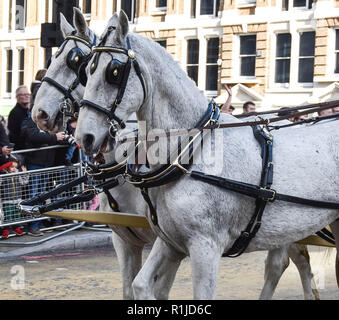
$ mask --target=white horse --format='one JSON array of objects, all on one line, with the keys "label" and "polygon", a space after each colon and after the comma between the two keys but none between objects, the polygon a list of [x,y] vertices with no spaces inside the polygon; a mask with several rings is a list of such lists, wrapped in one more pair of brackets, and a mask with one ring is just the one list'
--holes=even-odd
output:
[{"label": "white horse", "polygon": [[[152,244],[155,240],[155,235],[150,229],[121,227],[112,225],[112,239],[122,275],[123,283],[123,299],[133,299],[132,282],[142,266],[142,250],[146,244]],[[37,94],[32,112],[32,118],[42,129],[55,132],[60,129],[61,121],[60,107],[65,99],[64,94],[54,86],[47,82],[43,82]],[[77,74],[67,66],[67,57],[69,52],[76,46],[80,48],[86,55],[91,53],[89,47],[80,41],[72,40],[67,43],[58,57],[53,56],[49,67],[45,76],[53,79],[67,89],[76,80]],[[121,211],[144,215],[147,207],[139,191],[129,184],[125,184],[109,191],[119,205]],[[168,295],[174,279],[179,263],[174,262],[168,269],[166,277],[160,278],[155,290],[155,296],[159,299],[168,299]],[[87,25],[85,20],[80,10],[74,7],[74,25],[77,30],[75,35],[86,40],[89,43],[95,43],[95,34]],[[60,18],[61,28],[64,38],[71,35],[75,30],[67,21],[61,13]],[[73,89],[72,93],[76,101],[79,103],[84,93],[84,86],[80,84]],[[106,195],[102,193],[99,195],[100,209],[108,211],[111,211]],[[106,161],[110,162],[114,160],[114,153],[105,154]]]},{"label": "white horse", "polygon": [[[248,197],[194,180],[188,174],[176,181],[148,191],[158,216],[158,226],[153,225],[148,212],[147,217],[154,231],[158,236],[146,261],[133,283],[135,297],[143,299],[154,298],[152,287],[168,262],[179,261],[186,256],[190,256],[193,280],[194,299],[210,299],[215,297],[217,275],[221,256],[229,249],[247,225],[253,213],[254,201]],[[110,18],[105,33],[105,46],[128,49],[126,41],[127,34],[144,79],[146,92],[144,94],[142,82],[133,64],[121,103],[113,107],[115,119],[126,121],[135,112],[139,121],[146,121],[146,128],[143,136],[152,130],[158,128],[168,131],[174,128],[192,128],[206,111],[208,101],[167,52],[148,38],[128,32],[128,19],[123,12]],[[280,192],[313,199],[339,202],[339,133],[337,121],[294,130],[281,130],[274,134],[274,157],[275,171],[273,188]],[[339,216],[339,210],[322,209],[280,201],[276,201],[266,206],[260,230],[245,251],[272,250],[307,237],[335,221]],[[202,164],[193,164],[191,169],[257,185],[259,184],[262,161],[258,144],[249,127],[223,129],[223,164],[221,174],[215,167]],[[125,63],[127,55],[114,49],[115,53],[101,52],[100,59],[92,60],[93,68],[91,73],[87,68],[88,80],[83,98],[107,109],[117,97],[118,89],[107,82],[106,71],[113,58]],[[80,112],[76,138],[87,154],[97,153],[108,136],[108,130],[111,125],[107,120],[107,115],[85,104]],[[221,114],[219,123],[236,123],[240,121],[229,115]],[[157,168],[157,158],[151,153],[149,159],[151,172]],[[115,77],[120,73],[112,69]],[[333,228],[333,232],[338,236],[337,229]],[[210,142],[207,137],[203,144]]]},{"label": "white horse", "polygon": [[[153,233],[148,230],[130,229],[120,227],[112,226],[113,232],[113,242],[118,256],[118,260],[123,274],[123,296],[128,299],[132,298],[131,284],[134,278],[141,266],[141,257],[142,249],[145,243],[152,243],[154,239]],[[312,274],[306,257],[300,254],[298,250],[293,246],[271,251],[266,263],[265,285],[261,295],[262,298],[269,298],[273,295],[274,289],[283,271],[288,266],[288,258],[287,249],[290,256],[296,263],[300,272],[306,298],[313,298],[311,287],[311,280]],[[49,83],[44,83],[39,91],[33,111],[33,117],[40,127],[56,131],[59,124],[59,104],[63,103],[64,95]],[[56,58],[54,56],[50,67],[46,76],[54,79],[66,88],[75,80],[76,75],[69,68],[65,68],[65,60],[75,44],[73,41],[65,46],[62,53]],[[118,201],[123,211],[132,212],[143,212],[146,210],[144,201],[140,196],[140,192],[133,187],[127,184],[116,190],[112,190],[112,194]],[[78,30],[76,34],[86,40],[90,43],[94,42],[95,37],[94,34],[87,26],[80,11],[75,10],[74,23]],[[71,34],[74,30],[61,15],[61,28],[65,37]],[[159,291],[158,298],[167,298],[170,284],[168,285],[159,285]],[[78,101],[82,96],[85,88],[79,84],[73,91],[75,97]],[[100,195],[100,204],[102,209],[106,208],[110,210],[108,206],[106,195]],[[76,44],[84,53],[88,54],[89,48],[80,42]],[[105,158],[109,162],[113,160],[113,154],[106,154]],[[45,97],[49,97],[47,104]],[[63,77],[64,73],[68,76]]]}]

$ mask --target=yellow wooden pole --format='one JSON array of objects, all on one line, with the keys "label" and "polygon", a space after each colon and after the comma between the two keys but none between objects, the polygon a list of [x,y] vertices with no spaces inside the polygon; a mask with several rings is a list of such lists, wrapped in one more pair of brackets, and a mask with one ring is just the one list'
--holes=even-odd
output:
[{"label": "yellow wooden pole", "polygon": [[66,219],[74,220],[83,221],[102,224],[124,226],[128,227],[145,228],[151,228],[147,220],[144,216],[133,214],[128,213],[112,212],[96,211],[82,210],[63,210],[61,211],[52,211],[44,213],[44,215]]}]

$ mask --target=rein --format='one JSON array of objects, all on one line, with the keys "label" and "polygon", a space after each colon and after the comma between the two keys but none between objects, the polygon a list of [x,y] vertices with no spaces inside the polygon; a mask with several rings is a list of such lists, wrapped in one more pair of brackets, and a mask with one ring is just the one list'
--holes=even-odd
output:
[{"label": "rein", "polygon": [[[277,122],[291,118],[291,115],[286,115],[267,119],[262,119],[255,121],[251,121],[232,123],[219,123],[210,125],[203,127],[192,128],[183,130],[179,129],[176,131],[166,132],[155,135],[143,136],[127,138],[123,138],[118,141],[122,143],[125,142],[142,141],[153,140],[158,137],[167,137],[179,135],[186,135],[187,131],[196,130],[202,131],[208,129],[206,130],[220,129],[251,126],[262,125],[268,126],[269,124]],[[332,108],[339,105],[339,100],[329,102],[316,104],[315,105],[319,107],[313,107],[314,105],[306,106],[308,110],[294,113],[293,116],[299,116],[317,112],[326,109]],[[315,117],[308,121],[319,121],[325,119],[325,117]],[[338,117],[338,115],[333,115],[332,119]],[[300,124],[302,121],[299,122],[292,125]],[[249,114],[245,115],[249,117]]]}]

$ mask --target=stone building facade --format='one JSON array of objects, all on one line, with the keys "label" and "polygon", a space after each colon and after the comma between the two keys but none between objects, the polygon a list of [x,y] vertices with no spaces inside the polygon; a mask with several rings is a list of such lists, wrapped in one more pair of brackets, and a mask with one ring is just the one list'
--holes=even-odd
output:
[{"label": "stone building facade", "polygon": [[[103,31],[107,21],[114,12],[124,9],[130,18],[130,31],[147,36],[165,46],[167,50],[207,96],[216,98],[217,102],[222,103],[227,97],[222,84],[227,84],[233,87],[233,103],[240,111],[243,101],[253,100],[263,109],[286,106],[294,106],[311,102],[317,102],[336,98],[338,87],[336,83],[339,78],[339,0],[92,0],[79,0],[79,6],[85,14],[90,27],[99,34]],[[29,86],[37,70],[44,67],[48,58],[56,49],[45,49],[40,47],[40,29],[41,23],[53,21],[53,0],[9,0],[0,2],[0,106],[14,105],[16,87],[21,84]]]}]

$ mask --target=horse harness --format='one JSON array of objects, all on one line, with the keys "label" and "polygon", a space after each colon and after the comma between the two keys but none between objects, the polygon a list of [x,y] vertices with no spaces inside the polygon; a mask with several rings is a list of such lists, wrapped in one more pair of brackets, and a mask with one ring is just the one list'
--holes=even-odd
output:
[{"label": "horse harness", "polygon": [[[66,36],[64,41],[56,52],[55,57],[56,58],[63,52],[65,47],[69,41],[74,41],[75,47],[71,49],[67,55],[66,59],[66,63],[68,67],[76,74],[76,78],[72,83],[69,88],[64,87],[63,85],[53,79],[49,77],[44,77],[41,82],[46,82],[55,88],[64,95],[64,103],[62,104],[61,111],[64,115],[77,117],[80,107],[72,92],[76,89],[79,84],[86,85],[83,80],[83,73],[89,61],[93,54],[92,51],[88,54],[85,54],[78,46],[77,42],[80,42],[84,44],[91,50],[96,43],[97,38],[94,34],[94,39],[92,43],[83,38],[76,35],[76,31],[73,31],[71,35]],[[67,100],[70,100],[73,107],[73,112],[70,110],[71,108],[67,102]],[[50,59],[46,67],[48,68],[51,62]]]},{"label": "horse harness", "polygon": [[[271,188],[273,181],[273,138],[266,126],[255,126],[253,129],[254,135],[261,146],[262,169],[260,185],[258,186],[211,175],[196,171],[189,171],[194,150],[192,142],[202,142],[203,133],[199,132],[182,150],[177,158],[170,164],[165,165],[153,172],[139,173],[135,171],[133,165],[128,164],[126,160],[120,163],[109,163],[101,165],[85,164],[86,175],[31,199],[22,201],[20,207],[33,206],[31,210],[34,216],[72,204],[89,201],[103,191],[106,195],[112,211],[119,212],[119,205],[110,193],[109,190],[123,184],[126,181],[140,188],[142,195],[150,210],[150,215],[153,226],[157,228],[161,235],[177,247],[159,227],[156,209],[148,193],[148,189],[161,186],[176,180],[186,174],[197,180],[231,191],[255,198],[255,210],[247,226],[229,250],[221,256],[226,257],[237,257],[244,252],[258,231],[261,225],[261,220],[266,204],[278,200],[322,208],[333,209],[339,209],[339,203],[306,199],[278,193]],[[48,199],[77,185],[88,181],[89,177],[99,183],[71,197],[46,204],[42,204]],[[219,109],[211,102],[206,113],[196,126],[207,126],[218,121]],[[325,228],[315,234],[331,244],[335,244],[334,236]],[[181,159],[187,156],[189,160],[187,164],[181,164]],[[131,228],[126,227],[138,240],[139,238]]]},{"label": "horse harness", "polygon": [[[116,177],[118,171],[118,176],[140,188],[143,197],[149,207],[153,225],[158,228],[163,237],[168,238],[158,225],[157,213],[148,193],[149,188],[162,186],[178,179],[185,174],[190,176],[194,179],[254,198],[255,202],[255,210],[246,228],[228,251],[224,253],[222,257],[237,257],[243,253],[260,228],[262,216],[267,203],[278,200],[322,208],[333,209],[339,209],[339,203],[306,199],[278,193],[271,188],[273,181],[273,138],[268,129],[267,125],[259,126],[252,126],[254,135],[262,147],[262,172],[259,186],[206,174],[196,171],[189,172],[189,168],[192,163],[194,141],[201,141],[204,133],[200,130],[187,145],[183,147],[181,152],[174,162],[163,166],[154,172],[142,173],[135,172],[132,166],[127,163],[103,166],[98,170],[94,167],[90,167],[86,174],[97,176],[95,179]],[[127,49],[105,46],[104,44],[111,31],[117,29],[110,26],[98,47],[93,47],[93,44],[87,44],[94,54],[93,61],[90,67],[90,74],[94,73],[97,67],[101,53],[119,53],[128,56],[126,64],[113,57],[106,67],[105,76],[105,81],[118,89],[118,93],[112,105],[107,109],[88,100],[81,100],[80,107],[88,106],[106,115],[110,125],[109,134],[114,138],[118,130],[125,127],[125,122],[115,114],[116,108],[121,102],[125,92],[132,65],[142,85],[145,102],[146,96],[146,87],[139,65],[131,48],[129,38],[126,37]],[[88,192],[93,196],[99,192],[105,191],[112,210],[117,211],[118,205],[109,192],[110,189],[120,184],[119,179],[114,178],[96,186]],[[213,127],[217,124],[220,112],[213,102],[211,102],[206,113],[196,126],[198,128],[204,127],[209,128]],[[45,77],[43,80],[53,85],[75,104],[75,100],[70,93],[79,83],[86,84],[87,77],[78,70],[79,75],[68,90],[53,80]],[[78,61],[85,58],[77,46],[71,50],[67,57],[67,64],[73,71],[78,65]],[[65,200],[59,204],[51,204],[47,207],[38,207],[38,212],[42,213],[52,209],[51,208],[67,204],[71,201],[77,201],[84,198],[80,196],[77,200]],[[323,234],[327,237],[326,241],[333,241],[332,236],[323,230],[318,236]],[[188,156],[189,164],[181,164],[181,160],[184,156]],[[38,203],[42,198],[24,202],[23,204]],[[64,42],[71,40],[80,40],[73,35],[66,38]],[[85,65],[93,57],[89,55]],[[63,44],[59,50],[65,48]],[[176,245],[170,240],[172,244]]]},{"label": "horse harness", "polygon": [[[334,202],[314,200],[278,193],[271,187],[273,183],[273,137],[270,132],[275,127],[261,126],[257,125],[252,127],[254,135],[261,147],[262,167],[261,177],[259,186],[211,175],[196,171],[188,171],[192,161],[185,165],[180,163],[181,159],[188,154],[190,161],[193,155],[193,141],[197,141],[194,137],[179,155],[175,161],[171,164],[163,166],[159,169],[149,173],[138,173],[133,171],[133,166],[128,164],[126,168],[126,174],[129,178],[128,182],[133,184],[141,189],[142,194],[149,207],[151,220],[154,226],[158,228],[163,237],[169,239],[159,227],[156,209],[152,202],[148,192],[148,188],[158,187],[169,183],[178,179],[185,174],[195,179],[224,189],[242,194],[251,197],[255,199],[255,210],[250,220],[245,229],[240,235],[229,250],[222,255],[224,257],[238,257],[244,252],[260,228],[264,210],[268,202],[273,202],[277,200],[315,207],[330,209],[339,209],[339,203]],[[218,121],[219,111],[212,101],[207,112],[197,126],[198,127],[204,123],[205,127]],[[335,244],[335,239],[331,232],[325,228],[315,234],[332,244]],[[338,119],[339,115],[324,117],[320,120],[333,119]],[[202,140],[202,131],[197,136]],[[170,243],[177,247],[171,239]],[[312,120],[317,123],[320,119]]]},{"label": "horse harness", "polygon": [[[144,98],[142,105],[146,99],[146,85],[138,62],[135,57],[135,53],[131,48],[130,40],[127,36],[126,39],[127,49],[122,47],[117,47],[105,46],[105,42],[112,31],[116,29],[116,27],[110,26],[98,46],[91,48],[94,55],[90,68],[90,74],[92,75],[95,71],[99,62],[100,57],[102,53],[106,53],[111,56],[111,60],[108,64],[105,71],[105,79],[107,83],[118,89],[117,95],[113,103],[108,109],[88,100],[82,100],[80,104],[81,107],[86,106],[105,114],[107,116],[107,120],[110,126],[109,131],[110,136],[114,138],[117,131],[121,128],[125,128],[126,126],[123,120],[118,117],[115,113],[116,109],[121,102],[123,98],[132,66],[132,64],[142,86]],[[127,60],[125,63],[113,57],[112,53],[119,53],[127,56]]]}]

